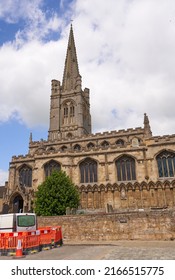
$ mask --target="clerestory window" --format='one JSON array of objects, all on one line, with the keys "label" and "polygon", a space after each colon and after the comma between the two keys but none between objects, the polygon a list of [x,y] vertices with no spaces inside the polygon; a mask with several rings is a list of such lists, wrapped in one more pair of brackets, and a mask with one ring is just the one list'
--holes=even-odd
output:
[{"label": "clerestory window", "polygon": [[124,141],[122,139],[118,139],[116,142],[116,145],[120,146],[124,146]]}]

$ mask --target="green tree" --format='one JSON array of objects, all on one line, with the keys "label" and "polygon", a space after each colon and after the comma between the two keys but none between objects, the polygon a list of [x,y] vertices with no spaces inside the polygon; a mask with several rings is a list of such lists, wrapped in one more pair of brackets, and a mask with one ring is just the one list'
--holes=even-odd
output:
[{"label": "green tree", "polygon": [[77,208],[79,204],[79,193],[75,186],[65,172],[61,171],[53,171],[51,175],[52,176],[47,177],[45,181],[40,185],[39,185],[35,198],[35,211],[37,215],[49,216],[58,215],[64,215],[66,212],[66,208],[68,207],[73,208]]}]

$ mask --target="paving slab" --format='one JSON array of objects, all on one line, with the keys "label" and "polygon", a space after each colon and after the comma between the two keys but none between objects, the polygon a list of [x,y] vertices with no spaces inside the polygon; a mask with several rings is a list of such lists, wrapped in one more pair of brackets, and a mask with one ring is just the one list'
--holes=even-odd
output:
[{"label": "paving slab", "polygon": [[[95,241],[87,241],[82,242],[76,241],[65,241],[63,246],[56,248],[25,256],[26,257],[20,260],[175,260],[175,241],[132,241],[125,240],[121,241],[108,241],[103,242]],[[0,260],[11,260],[13,257],[0,256]]]}]

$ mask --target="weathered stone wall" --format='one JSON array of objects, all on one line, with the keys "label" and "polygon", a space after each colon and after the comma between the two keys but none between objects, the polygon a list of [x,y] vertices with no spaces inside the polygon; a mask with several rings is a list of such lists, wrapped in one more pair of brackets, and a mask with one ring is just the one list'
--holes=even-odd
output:
[{"label": "weathered stone wall", "polygon": [[3,206],[3,200],[1,196],[0,198],[0,213],[1,213]]},{"label": "weathered stone wall", "polygon": [[88,186],[83,186],[80,188],[81,198],[81,207],[85,209],[96,209],[101,208],[105,209],[106,205],[109,204],[115,209],[121,209],[119,210],[129,209],[133,210],[134,209],[144,208],[145,209],[149,207],[159,207],[165,208],[169,207],[171,208],[175,206],[175,179],[172,184],[172,182],[167,180],[165,184],[159,181],[156,183],[150,182],[152,183],[142,182],[141,184],[135,183],[134,184],[130,183],[125,183],[127,184],[122,183],[119,185],[115,184],[99,185],[96,184],[95,186],[91,188]]},{"label": "weathered stone wall", "polygon": [[[44,168],[45,164],[52,160],[56,161],[61,165],[61,169],[67,174],[78,188],[80,193],[80,207],[83,209],[105,209],[107,204],[110,204],[113,208],[118,210],[133,209],[156,207],[169,208],[175,207],[175,177],[159,177],[158,167],[156,157],[160,153],[165,150],[172,152],[175,151],[175,135],[157,137],[145,138],[142,128],[100,133],[88,135],[80,138],[65,139],[61,139],[57,141],[42,141],[36,142],[30,141],[28,154],[24,156],[13,157],[10,166],[9,173],[8,192],[4,202],[12,206],[14,198],[20,194],[23,199],[19,178],[19,169],[25,164],[32,169],[32,186],[33,194],[41,183],[45,180],[45,173]],[[131,156],[135,160],[136,180],[125,181],[120,181],[117,177],[116,160],[123,155]],[[81,183],[80,163],[87,158],[91,158],[97,162],[97,173],[98,177],[97,182],[93,182]],[[29,205],[32,203],[27,199],[23,205]],[[75,150],[74,147],[78,144],[82,150]],[[118,140],[122,140],[124,144],[120,145],[116,144]],[[90,149],[88,146],[89,143],[93,143],[94,147]],[[109,142],[108,146],[101,145],[105,141]],[[62,146],[66,146],[68,150],[62,150]],[[26,194],[27,187],[24,186]],[[31,195],[30,200],[34,199]]]},{"label": "weathered stone wall", "polygon": [[63,236],[63,240],[74,241],[104,241],[127,240],[171,240],[175,239],[175,210],[171,210],[153,211],[145,211],[141,212],[137,211],[116,213],[112,213],[108,214],[104,213],[87,215],[83,215],[42,217],[38,217],[39,227],[44,226],[53,226],[58,225],[62,226]]}]

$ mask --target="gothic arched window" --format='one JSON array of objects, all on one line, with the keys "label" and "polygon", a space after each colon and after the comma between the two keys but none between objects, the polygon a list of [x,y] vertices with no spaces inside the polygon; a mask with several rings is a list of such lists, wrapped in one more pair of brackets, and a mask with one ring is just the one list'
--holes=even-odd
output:
[{"label": "gothic arched window", "polygon": [[80,163],[80,172],[81,180],[80,178],[81,183],[88,183],[97,182],[97,162],[95,160],[88,158],[86,159]]},{"label": "gothic arched window", "polygon": [[159,177],[174,177],[175,175],[175,153],[166,151],[163,151],[156,157],[157,161]]},{"label": "gothic arched window", "polygon": [[91,142],[87,144],[87,148],[90,149],[94,148],[96,146]]},{"label": "gothic arched window", "polygon": [[116,161],[117,177],[118,181],[127,181],[136,180],[135,160],[132,157],[124,155],[117,160]]},{"label": "gothic arched window", "polygon": [[60,171],[61,169],[61,167],[59,163],[53,160],[50,161],[44,165],[45,176],[47,177],[51,175],[53,171]]},{"label": "gothic arched window", "polygon": [[75,152],[76,151],[80,151],[81,150],[81,146],[78,144],[77,143],[74,147]]},{"label": "gothic arched window", "polygon": [[19,184],[22,186],[27,187],[31,187],[32,185],[32,169],[28,166],[25,164],[19,169]]},{"label": "gothic arched window", "polygon": [[106,140],[102,142],[101,145],[102,147],[106,148],[110,145],[109,144]]},{"label": "gothic arched window", "polygon": [[61,152],[64,152],[68,149],[67,146],[63,145],[60,149]]},{"label": "gothic arched window", "polygon": [[70,117],[74,117],[75,115],[75,110],[73,104],[71,104],[70,107]]},{"label": "gothic arched window", "polygon": [[64,107],[64,124],[67,124],[68,122],[68,108],[67,103]]},{"label": "gothic arched window", "polygon": [[55,148],[51,147],[47,149],[47,152],[55,152]]},{"label": "gothic arched window", "polygon": [[67,101],[63,106],[63,123],[66,124],[72,123],[74,122],[75,112],[75,107],[73,102],[71,101]]},{"label": "gothic arched window", "polygon": [[124,146],[124,141],[122,139],[118,139],[116,142],[116,145],[123,146]]}]

